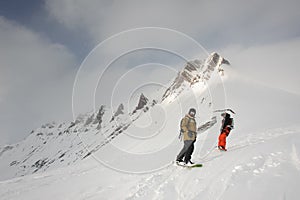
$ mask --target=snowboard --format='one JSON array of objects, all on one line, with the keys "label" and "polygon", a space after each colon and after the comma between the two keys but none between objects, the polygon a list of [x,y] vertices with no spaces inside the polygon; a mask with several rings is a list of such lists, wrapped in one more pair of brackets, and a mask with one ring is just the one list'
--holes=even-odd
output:
[{"label": "snowboard", "polygon": [[203,165],[199,163],[196,163],[192,165],[185,165],[180,163],[176,163],[177,165],[182,167],[189,168],[198,168],[203,167]]}]

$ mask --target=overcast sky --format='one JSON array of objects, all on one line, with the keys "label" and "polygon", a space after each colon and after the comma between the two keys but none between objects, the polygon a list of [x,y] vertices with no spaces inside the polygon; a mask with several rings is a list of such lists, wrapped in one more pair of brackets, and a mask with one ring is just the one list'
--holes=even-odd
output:
[{"label": "overcast sky", "polygon": [[[92,0],[81,1],[75,0],[10,0],[0,2],[0,134],[1,138],[0,145],[16,142],[24,138],[34,129],[47,122],[56,121],[72,121],[72,89],[76,74],[83,60],[94,47],[108,38],[123,31],[143,27],[159,27],[173,29],[188,35],[198,42],[209,52],[216,51],[231,62],[233,67],[250,77],[267,85],[300,95],[299,65],[298,61],[300,49],[300,28],[299,24],[300,14],[299,10],[300,4],[299,0],[264,0],[243,1],[239,0],[194,0],[180,1],[176,0],[162,1],[138,0],[134,1]],[[123,60],[124,65],[114,68],[122,74],[131,69],[127,62]],[[148,74],[158,72],[155,66],[152,72],[150,67],[144,72]],[[116,44],[106,51],[117,51],[120,46]],[[154,60],[143,59],[145,65]],[[143,76],[143,71],[138,71],[139,77]],[[174,75],[167,76],[159,79],[168,79]],[[181,45],[180,42],[174,41],[174,45]],[[163,64],[169,64],[164,58]],[[164,41],[164,37],[159,38]]]}]

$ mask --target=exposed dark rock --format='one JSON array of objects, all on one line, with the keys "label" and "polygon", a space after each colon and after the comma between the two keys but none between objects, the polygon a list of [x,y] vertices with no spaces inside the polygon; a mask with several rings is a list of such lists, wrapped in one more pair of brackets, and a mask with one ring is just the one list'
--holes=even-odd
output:
[{"label": "exposed dark rock", "polygon": [[140,95],[140,99],[139,97],[138,107],[137,105],[136,110],[139,110],[143,108],[148,102],[149,101],[148,98],[145,97],[143,93]]},{"label": "exposed dark rock", "polygon": [[124,114],[124,105],[121,103],[118,107],[116,112],[115,113],[112,117],[110,121],[110,122],[114,120],[115,118],[116,117],[122,114]]},{"label": "exposed dark rock", "polygon": [[71,125],[67,128],[69,129],[75,126],[77,124],[73,122],[71,122]]},{"label": "exposed dark rock", "polygon": [[65,153],[64,153],[60,155],[59,158],[59,159],[65,156]]},{"label": "exposed dark rock", "polygon": [[222,62],[220,63],[223,64],[230,65],[230,62],[227,60],[223,58]]},{"label": "exposed dark rock", "polygon": [[35,172],[41,168],[47,163],[47,159],[42,159],[44,160],[41,159],[37,161],[31,166],[37,168],[35,171]]},{"label": "exposed dark rock", "polygon": [[147,112],[149,109],[149,107],[147,106],[142,110],[145,112]]},{"label": "exposed dark rock", "polygon": [[121,103],[118,107],[118,108],[115,114],[114,115],[115,117],[119,115],[124,114],[124,105]]},{"label": "exposed dark rock", "polygon": [[151,105],[152,107],[157,104],[157,101],[155,100],[153,100]]},{"label": "exposed dark rock", "polygon": [[94,120],[93,124],[97,124],[98,123],[97,129],[100,130],[102,126],[103,116],[105,112],[105,106],[103,105],[101,105],[95,120]]},{"label": "exposed dark rock", "polygon": [[91,155],[91,152],[89,152],[81,159],[84,159]]},{"label": "exposed dark rock", "polygon": [[102,118],[105,112],[105,106],[103,105],[101,105],[98,112],[96,117],[93,123],[95,124],[100,123],[102,122]]},{"label": "exposed dark rock", "polygon": [[12,161],[10,164],[10,166],[17,165],[19,164],[19,162],[15,160],[16,161]]}]

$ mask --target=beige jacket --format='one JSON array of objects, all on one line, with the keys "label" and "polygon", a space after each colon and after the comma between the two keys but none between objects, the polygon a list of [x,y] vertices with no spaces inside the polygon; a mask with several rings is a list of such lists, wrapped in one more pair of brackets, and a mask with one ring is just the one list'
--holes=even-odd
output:
[{"label": "beige jacket", "polygon": [[194,118],[187,114],[181,121],[181,130],[183,135],[183,139],[184,141],[189,140],[196,140],[196,128],[197,130],[196,122]]}]

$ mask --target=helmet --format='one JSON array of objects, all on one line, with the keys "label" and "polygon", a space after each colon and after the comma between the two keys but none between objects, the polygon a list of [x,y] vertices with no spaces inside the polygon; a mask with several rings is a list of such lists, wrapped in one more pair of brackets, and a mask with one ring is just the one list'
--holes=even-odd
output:
[{"label": "helmet", "polygon": [[188,114],[192,116],[195,116],[196,112],[196,109],[194,108],[190,108]]}]

